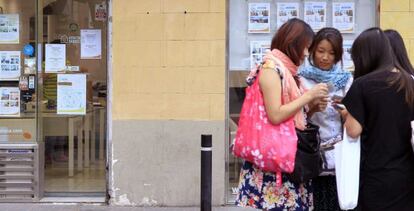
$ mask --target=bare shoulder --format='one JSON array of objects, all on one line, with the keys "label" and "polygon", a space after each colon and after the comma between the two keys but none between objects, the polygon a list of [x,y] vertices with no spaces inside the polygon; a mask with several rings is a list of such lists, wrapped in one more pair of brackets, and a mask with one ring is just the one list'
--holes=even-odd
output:
[{"label": "bare shoulder", "polygon": [[265,64],[263,64],[261,76],[259,78],[259,82],[261,86],[266,86],[274,84],[279,84],[281,79],[280,79],[281,77],[276,69],[276,64],[275,66],[274,62],[270,61],[271,62],[265,62]]}]

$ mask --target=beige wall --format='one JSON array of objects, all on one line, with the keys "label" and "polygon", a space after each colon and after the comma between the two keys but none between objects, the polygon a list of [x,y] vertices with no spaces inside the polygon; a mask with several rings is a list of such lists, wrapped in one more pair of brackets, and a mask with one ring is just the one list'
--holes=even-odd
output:
[{"label": "beige wall", "polygon": [[213,134],[212,204],[216,205],[224,205],[225,197],[225,76],[226,16],[225,12],[226,0],[112,0],[112,68],[110,79],[112,80],[112,118],[109,123],[111,149],[110,154],[110,183],[109,187],[110,203],[116,205],[149,206],[197,206],[200,201],[200,134]]},{"label": "beige wall", "polygon": [[403,38],[408,52],[409,52],[410,59],[413,63],[414,59],[414,0],[401,0],[397,1],[391,0],[382,0],[381,3],[380,22],[381,28],[386,29],[393,29],[397,30],[401,34]]},{"label": "beige wall", "polygon": [[113,6],[113,120],[120,120],[132,119],[141,120],[160,120],[164,119],[181,120],[225,120],[225,26],[226,22],[225,11],[225,0],[114,0]]}]

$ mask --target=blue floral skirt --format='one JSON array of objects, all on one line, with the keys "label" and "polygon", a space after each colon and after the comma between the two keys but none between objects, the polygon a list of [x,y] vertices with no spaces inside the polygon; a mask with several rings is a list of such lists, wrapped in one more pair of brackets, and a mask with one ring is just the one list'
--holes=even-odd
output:
[{"label": "blue floral skirt", "polygon": [[297,184],[290,182],[286,176],[282,175],[282,186],[279,188],[276,187],[276,177],[275,173],[262,171],[249,162],[245,161],[241,169],[239,187],[238,185],[239,192],[236,201],[236,205],[243,207],[252,207],[258,209],[264,209],[270,211],[275,211],[279,210],[288,211],[302,211],[313,210],[313,195],[311,187],[311,182],[307,182],[306,184]]}]

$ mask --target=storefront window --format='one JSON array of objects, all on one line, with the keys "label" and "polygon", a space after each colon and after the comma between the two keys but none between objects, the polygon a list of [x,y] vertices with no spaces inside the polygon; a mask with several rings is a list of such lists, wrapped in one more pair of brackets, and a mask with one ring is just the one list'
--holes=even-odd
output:
[{"label": "storefront window", "polygon": [[[106,186],[106,138],[107,48],[107,0],[78,1],[74,0],[0,0],[0,161],[0,182],[1,198],[11,198],[15,199],[26,198],[38,199],[44,195],[51,196],[58,194],[65,196],[71,193],[81,193],[105,196]],[[20,183],[18,192],[4,183]],[[20,167],[26,170],[11,171],[6,167]],[[16,191],[10,194],[6,191]]]},{"label": "storefront window", "polygon": [[[289,19],[294,17],[302,19],[312,26],[315,32],[324,27],[336,27],[341,31],[344,41],[344,55],[343,62],[344,68],[353,71],[353,66],[349,52],[353,41],[362,31],[371,27],[378,25],[377,9],[379,1],[363,0],[331,0],[313,1],[289,0],[262,1],[252,0],[243,1],[237,0],[229,0],[229,37],[228,84],[229,108],[228,129],[229,137],[228,144],[230,147],[236,133],[240,110],[245,96],[245,79],[250,70],[256,66],[261,60],[266,51],[270,48],[270,42],[278,27]],[[238,192],[237,188],[239,180],[239,176],[242,160],[234,157],[229,149],[228,153],[227,192],[227,198],[229,203],[233,203]]]}]

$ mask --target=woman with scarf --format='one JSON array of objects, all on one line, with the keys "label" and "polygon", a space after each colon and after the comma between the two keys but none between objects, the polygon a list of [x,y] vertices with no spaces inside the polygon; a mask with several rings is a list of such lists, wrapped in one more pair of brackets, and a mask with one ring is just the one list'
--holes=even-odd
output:
[{"label": "woman with scarf", "polygon": [[[271,124],[279,124],[293,118],[295,127],[300,129],[304,129],[306,124],[303,109],[306,105],[314,101],[323,101],[322,99],[327,98],[328,86],[323,83],[318,84],[304,93],[297,78],[297,70],[299,65],[303,62],[313,38],[314,34],[310,26],[303,21],[298,19],[291,19],[281,26],[272,40],[271,47],[272,50],[265,55],[263,64],[261,67],[256,80],[259,80],[260,89],[263,95],[265,111]],[[245,161],[242,167],[240,175],[239,192],[236,201],[237,206],[248,207],[270,211],[279,210],[313,210],[313,197],[309,182],[302,184],[296,184],[290,181],[286,176],[282,174],[282,182],[281,186],[276,185],[276,174],[273,172],[267,172],[260,169],[249,162]]]},{"label": "woman with scarf", "polygon": [[343,98],[350,87],[352,83],[353,79],[350,72],[342,69],[342,61],[343,49],[342,44],[343,40],[340,32],[334,28],[323,28],[317,33],[309,51],[310,54],[308,60],[299,68],[299,74],[301,77],[301,82],[306,89],[310,89],[320,83],[328,83],[330,102],[326,101],[322,101],[313,106],[309,106],[308,116],[308,120],[320,127],[319,129],[321,141],[321,149],[323,153],[323,170],[320,176],[312,180],[314,192],[314,202],[315,210],[322,211],[331,211],[340,210],[338,202],[336,187],[335,171],[334,154],[333,145],[337,142],[342,140],[342,131],[343,127],[340,115],[335,107],[335,102]]}]

